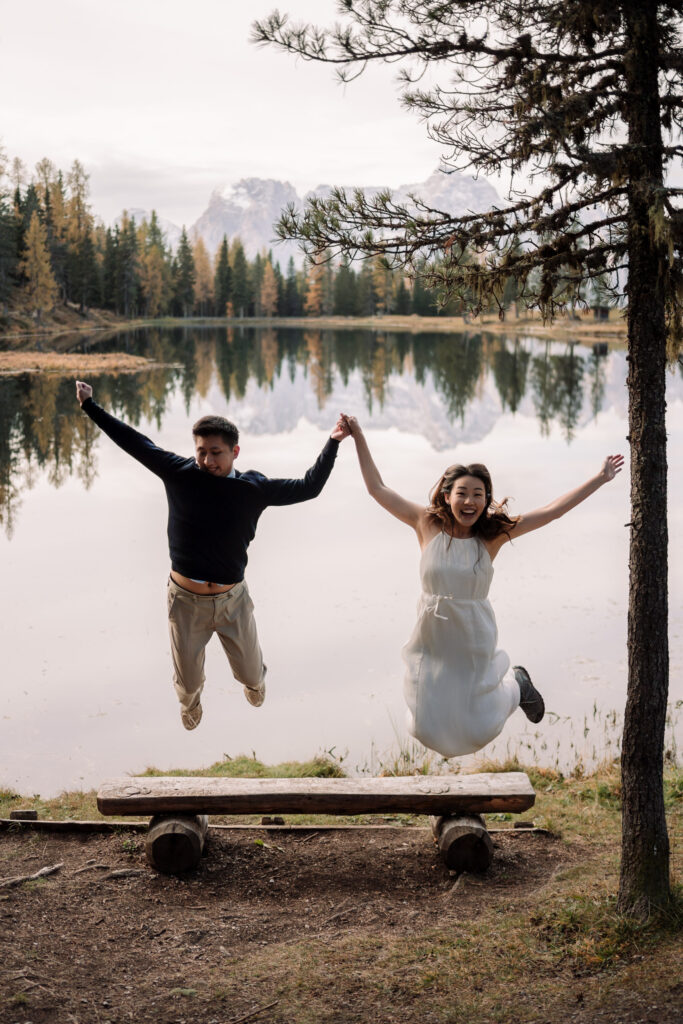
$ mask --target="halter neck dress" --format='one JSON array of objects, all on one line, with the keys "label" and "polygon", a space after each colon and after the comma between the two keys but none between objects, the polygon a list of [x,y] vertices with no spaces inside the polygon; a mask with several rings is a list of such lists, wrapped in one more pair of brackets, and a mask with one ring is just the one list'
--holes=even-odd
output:
[{"label": "halter neck dress", "polygon": [[458,539],[441,532],[423,550],[420,563],[422,590],[418,605],[418,618],[411,637],[402,652],[406,667],[404,694],[408,706],[407,723],[409,733],[427,747],[447,757],[469,754],[479,750],[499,734],[508,718],[519,706],[520,694],[507,653],[497,649],[498,632],[495,617],[488,596],[494,570],[486,546],[476,538]]}]

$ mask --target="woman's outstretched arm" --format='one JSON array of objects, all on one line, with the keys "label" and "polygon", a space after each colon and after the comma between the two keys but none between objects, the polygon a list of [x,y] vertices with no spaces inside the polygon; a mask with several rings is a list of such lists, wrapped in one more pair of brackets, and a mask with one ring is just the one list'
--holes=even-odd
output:
[{"label": "woman's outstretched arm", "polygon": [[343,415],[342,418],[354,440],[362,475],[369,494],[384,508],[398,519],[417,530],[424,512],[423,506],[409,501],[385,485],[372,457],[363,432],[355,417]]},{"label": "woman's outstretched arm", "polygon": [[521,516],[511,530],[509,536],[513,539],[540,528],[559,518],[581,503],[606,483],[614,479],[623,467],[624,459],[622,455],[611,455],[606,458],[600,472],[580,486],[556,499],[543,507]]}]

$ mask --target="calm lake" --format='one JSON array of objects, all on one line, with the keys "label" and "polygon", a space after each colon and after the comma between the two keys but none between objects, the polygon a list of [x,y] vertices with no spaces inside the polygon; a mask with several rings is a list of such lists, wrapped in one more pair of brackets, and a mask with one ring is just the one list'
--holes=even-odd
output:
[{"label": "calm lake", "polygon": [[[378,770],[406,747],[400,649],[412,630],[419,589],[419,549],[413,533],[370,500],[362,484],[352,440],[343,442],[332,477],[318,500],[265,511],[251,547],[247,574],[268,669],[268,697],[262,709],[250,708],[230,673],[216,637],[208,647],[203,724],[192,734],[183,730],[172,684],[166,620],[166,502],[161,482],[114,446],[78,408],[73,381],[56,375],[0,377],[0,539],[3,609],[0,624],[3,681],[0,710],[0,787],[49,796],[69,788],[91,788],[108,775],[157,768],[194,768],[245,752],[270,763],[331,751],[350,770]],[[478,461],[488,464],[498,498],[509,496],[513,514],[542,505],[597,473],[606,454],[628,453],[625,351],[599,355],[590,346],[479,334],[460,335],[190,327],[126,331],[113,338],[84,337],[77,345],[84,351],[129,351],[163,364],[142,373],[91,376],[96,401],[170,450],[191,455],[191,423],[206,412],[218,412],[237,422],[241,433],[238,467],[277,476],[301,476],[318,455],[340,411],[358,416],[386,483],[414,501],[423,501],[447,464]],[[568,768],[616,753],[625,693],[629,488],[628,463],[623,473],[567,517],[501,551],[490,596],[497,614],[500,645],[529,670],[552,713],[536,728],[518,711],[484,754],[503,758],[507,752]],[[683,696],[683,375],[678,367],[669,377],[671,726],[667,742],[675,742]]]}]

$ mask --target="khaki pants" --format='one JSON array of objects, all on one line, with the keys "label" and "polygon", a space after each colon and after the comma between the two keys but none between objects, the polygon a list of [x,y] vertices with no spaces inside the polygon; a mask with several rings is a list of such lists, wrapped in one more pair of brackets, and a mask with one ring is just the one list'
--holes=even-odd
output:
[{"label": "khaki pants", "polygon": [[216,595],[196,595],[182,588],[169,578],[168,585],[168,613],[171,648],[174,670],[174,686],[181,705],[188,711],[199,702],[205,679],[205,648],[213,633],[218,634],[235,679],[250,689],[258,688],[266,672],[258,639],[253,613],[253,604],[245,580],[240,582],[227,592]]}]

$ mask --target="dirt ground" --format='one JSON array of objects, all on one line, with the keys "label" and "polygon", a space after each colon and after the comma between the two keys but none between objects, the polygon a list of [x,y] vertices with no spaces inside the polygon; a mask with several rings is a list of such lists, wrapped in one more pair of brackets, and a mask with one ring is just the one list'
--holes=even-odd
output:
[{"label": "dirt ground", "polygon": [[[478,935],[496,952],[496,921],[542,903],[544,890],[558,871],[581,861],[589,852],[542,833],[495,834],[496,858],[486,875],[455,877],[439,859],[428,829],[390,827],[385,829],[320,832],[210,830],[200,868],[182,877],[159,876],[145,861],[142,834],[80,835],[15,831],[0,833],[0,1021],[4,1024],[95,1024],[102,1022],[152,1022],[160,1024],[227,1024],[250,1020],[280,1024],[303,1021],[365,1022],[498,1021],[509,1016],[498,1016],[481,978],[467,977],[452,959],[454,976],[445,984],[442,956],[456,957],[458,945]],[[515,1006],[514,1020],[673,1024],[681,1020],[682,988],[666,952],[660,956],[661,984],[638,983],[637,964],[619,966],[608,978],[577,976],[576,969],[539,962],[543,983],[537,991],[530,962],[520,973],[511,965],[506,996]],[[60,863],[60,869],[48,877],[8,886],[2,882]]]}]

